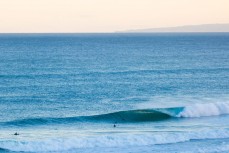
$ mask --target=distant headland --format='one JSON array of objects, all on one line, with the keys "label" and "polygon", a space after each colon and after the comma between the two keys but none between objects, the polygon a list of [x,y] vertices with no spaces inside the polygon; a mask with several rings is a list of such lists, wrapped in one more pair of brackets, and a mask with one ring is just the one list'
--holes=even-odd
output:
[{"label": "distant headland", "polygon": [[116,31],[119,33],[147,33],[168,32],[229,32],[229,23],[225,24],[211,24],[193,25],[188,25],[173,27],[166,27],[158,28],[140,29],[131,30],[121,31]]}]

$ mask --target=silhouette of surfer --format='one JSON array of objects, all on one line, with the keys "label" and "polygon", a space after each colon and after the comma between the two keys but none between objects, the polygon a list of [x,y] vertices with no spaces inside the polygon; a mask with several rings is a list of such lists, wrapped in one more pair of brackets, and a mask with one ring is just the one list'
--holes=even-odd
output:
[{"label": "silhouette of surfer", "polygon": [[117,123],[116,121],[113,126],[115,128]]},{"label": "silhouette of surfer", "polygon": [[15,132],[17,133],[14,133],[15,136],[19,135],[19,133]]}]

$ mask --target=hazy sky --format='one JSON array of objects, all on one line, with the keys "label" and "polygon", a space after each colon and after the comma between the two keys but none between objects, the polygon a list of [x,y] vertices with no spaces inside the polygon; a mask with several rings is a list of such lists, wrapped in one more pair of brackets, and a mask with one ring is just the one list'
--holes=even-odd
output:
[{"label": "hazy sky", "polygon": [[121,30],[149,28],[199,24],[218,23],[229,23],[229,0],[0,0],[0,32],[111,32]]}]

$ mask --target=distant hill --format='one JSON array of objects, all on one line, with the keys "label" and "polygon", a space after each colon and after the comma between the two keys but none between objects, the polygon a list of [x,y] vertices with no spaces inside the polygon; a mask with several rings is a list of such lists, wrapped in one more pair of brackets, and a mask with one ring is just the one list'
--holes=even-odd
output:
[{"label": "distant hill", "polygon": [[139,33],[144,32],[142,33],[165,32],[229,32],[229,24],[204,24],[202,25],[189,25],[173,27],[154,28],[148,29],[141,29],[131,30],[123,31],[119,31],[117,32],[126,33],[124,32],[131,33]]}]

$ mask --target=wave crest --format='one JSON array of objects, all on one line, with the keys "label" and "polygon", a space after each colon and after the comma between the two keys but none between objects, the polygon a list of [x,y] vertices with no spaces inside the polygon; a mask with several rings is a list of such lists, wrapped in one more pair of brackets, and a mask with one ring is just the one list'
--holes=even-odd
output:
[{"label": "wave crest", "polygon": [[21,120],[17,120],[6,122],[4,122],[0,123],[0,125],[5,125],[10,126],[8,125],[19,126],[37,125],[58,124],[68,124],[80,122],[95,122],[95,123],[99,122],[116,123],[114,122],[122,123],[126,122],[127,123],[134,122],[161,121],[166,120],[172,118],[188,118],[197,117],[214,116],[226,114],[229,114],[229,103],[210,103],[208,104],[195,104],[183,107],[164,108],[142,109],[134,110],[120,111],[111,113],[95,115],[87,116],[81,116],[61,118],[29,118]]},{"label": "wave crest", "polygon": [[183,111],[182,111],[176,116],[179,117],[199,117],[212,116],[216,116],[220,115],[229,114],[229,103],[209,103],[207,104],[195,104],[184,107]]}]

